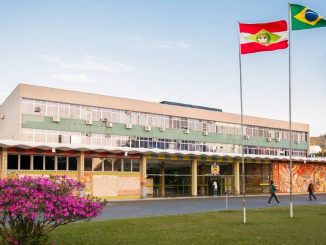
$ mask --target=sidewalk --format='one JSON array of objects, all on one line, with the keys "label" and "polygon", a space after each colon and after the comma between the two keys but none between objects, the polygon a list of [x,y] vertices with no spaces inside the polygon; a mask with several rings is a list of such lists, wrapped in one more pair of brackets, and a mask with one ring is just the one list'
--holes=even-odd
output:
[{"label": "sidewalk", "polygon": [[[186,200],[191,199],[189,200],[204,199],[218,199],[233,198],[243,198],[243,195],[223,195],[221,196],[194,196],[174,197],[151,197],[138,199],[122,200],[118,200],[111,199],[113,200],[109,200],[106,202],[129,202],[148,201],[153,201],[172,200]],[[269,192],[268,194],[246,194],[245,197],[268,197],[270,196]],[[308,196],[308,192],[306,193],[294,193],[291,195],[296,196]],[[287,193],[276,193],[278,197],[279,196],[288,196],[291,194]],[[326,195],[326,192],[319,192],[314,194],[318,195]]]}]

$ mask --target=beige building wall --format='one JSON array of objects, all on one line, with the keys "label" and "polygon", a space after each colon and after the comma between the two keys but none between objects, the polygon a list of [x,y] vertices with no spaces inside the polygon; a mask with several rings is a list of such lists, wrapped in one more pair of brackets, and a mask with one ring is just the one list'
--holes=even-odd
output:
[{"label": "beige building wall", "polygon": [[[240,124],[240,115],[231,113],[221,112],[217,112],[199,109],[182,107],[138,100],[114,97],[66,90],[29,85],[25,84],[19,84],[15,90],[15,94],[19,90],[21,97],[43,100],[54,101],[100,107],[125,110],[129,110],[137,112],[145,112],[149,113],[174,116],[215,121]],[[244,124],[264,127],[284,129],[287,130],[289,127],[288,121],[285,121],[248,116],[244,116]],[[292,123],[292,130],[309,132],[309,125],[301,123]]]},{"label": "beige building wall", "polygon": [[140,176],[128,176],[106,175],[93,175],[93,195],[99,197],[109,197],[114,198],[112,197],[126,196],[124,197],[136,196],[139,198],[141,193],[140,186]]},{"label": "beige building wall", "polygon": [[21,115],[20,114],[20,86],[18,86],[7,98],[0,107],[0,115],[3,115],[3,119],[0,118],[0,139],[13,140],[19,140],[20,136]]}]

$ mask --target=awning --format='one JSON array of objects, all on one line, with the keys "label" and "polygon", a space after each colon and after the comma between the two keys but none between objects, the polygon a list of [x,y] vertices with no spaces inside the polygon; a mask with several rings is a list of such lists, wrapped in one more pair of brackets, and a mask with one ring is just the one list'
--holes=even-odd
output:
[{"label": "awning", "polygon": [[[155,158],[160,159],[164,158],[174,160],[186,160],[199,159],[211,161],[223,161],[223,159],[230,162],[230,159],[241,161],[241,154],[235,153],[211,152],[187,151],[182,151],[163,149],[134,148],[126,147],[114,147],[95,145],[67,144],[38,142],[19,141],[11,140],[0,140],[0,147],[6,148],[11,147],[16,147],[24,149],[28,149],[35,148],[43,150],[49,150],[54,149],[64,151],[76,150],[77,151],[92,151],[100,153],[103,152],[118,153],[122,153],[126,152],[132,154],[143,154],[151,158]],[[288,161],[290,160],[289,156],[256,155],[250,154],[245,154],[246,162],[259,162],[282,161]],[[314,163],[326,163],[326,157],[310,158],[312,157],[292,157],[293,162]]]}]

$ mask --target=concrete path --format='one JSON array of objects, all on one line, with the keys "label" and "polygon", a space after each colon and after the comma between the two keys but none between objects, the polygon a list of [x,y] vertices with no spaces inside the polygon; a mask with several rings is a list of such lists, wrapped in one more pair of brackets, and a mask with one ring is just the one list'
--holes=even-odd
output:
[{"label": "concrete path", "polygon": [[[184,214],[224,210],[226,209],[226,197],[201,197],[195,198],[176,198],[156,199],[152,199],[129,201],[112,201],[107,204],[102,213],[96,220],[106,220],[126,218],[155,216],[166,215]],[[274,206],[279,206],[273,199],[272,205],[268,205],[267,202],[270,197],[266,195],[262,196],[246,196],[246,206],[248,209],[273,207]],[[317,201],[309,201],[308,195],[294,195],[293,197],[294,213],[296,205],[326,205],[326,194],[317,194]],[[242,210],[242,196],[240,197],[227,197],[228,210]],[[289,195],[279,195],[278,197],[281,203],[280,206],[289,206]]]}]

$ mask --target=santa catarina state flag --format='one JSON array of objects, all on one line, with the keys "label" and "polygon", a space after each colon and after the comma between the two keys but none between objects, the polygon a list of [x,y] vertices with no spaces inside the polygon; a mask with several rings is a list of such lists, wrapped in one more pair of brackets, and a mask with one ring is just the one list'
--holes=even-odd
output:
[{"label": "santa catarina state flag", "polygon": [[287,24],[285,20],[281,20],[279,21],[271,22],[267,23],[249,24],[239,23],[240,37],[240,50],[241,54],[245,54],[266,51],[272,51],[280,49],[285,49],[288,47],[287,32]]},{"label": "santa catarina state flag", "polygon": [[294,4],[290,4],[291,10],[291,12],[292,30],[298,30],[314,28],[322,27],[326,27],[326,20],[319,15],[319,14],[308,8],[300,5]]}]

